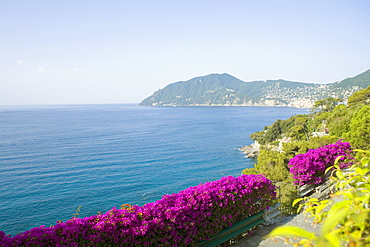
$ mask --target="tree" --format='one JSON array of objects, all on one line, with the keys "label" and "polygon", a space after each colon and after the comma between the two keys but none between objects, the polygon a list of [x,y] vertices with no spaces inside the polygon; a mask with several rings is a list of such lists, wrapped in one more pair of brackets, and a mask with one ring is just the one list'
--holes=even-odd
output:
[{"label": "tree", "polygon": [[280,209],[284,214],[293,214],[297,211],[291,206],[293,201],[297,198],[297,189],[293,182],[292,176],[289,172],[287,165],[287,160],[285,154],[277,151],[274,151],[263,149],[258,157],[258,164],[256,164],[254,168],[248,168],[243,170],[242,174],[261,174],[273,181],[274,181],[276,186],[280,188],[278,192],[278,196],[282,205]]},{"label": "tree", "polygon": [[343,136],[347,141],[351,143],[354,148],[361,149],[370,149],[370,106],[366,105],[364,105],[359,111],[355,113],[350,123],[349,127],[350,127],[348,132],[344,134],[343,135]]},{"label": "tree", "polygon": [[298,115],[294,120],[294,126],[290,128],[287,134],[287,136],[291,137],[294,140],[307,140],[309,139],[309,135],[308,130],[306,124],[308,120],[308,116],[306,115]]},{"label": "tree", "polygon": [[285,159],[285,154],[281,153],[277,151],[263,150],[262,149],[258,157],[258,164],[254,166],[260,173],[269,179],[275,181],[282,181],[286,179],[291,176],[290,175],[287,166],[286,167],[287,162]]},{"label": "tree", "polygon": [[354,93],[348,98],[348,105],[351,106],[359,104],[369,104],[370,100],[370,86],[367,88]]},{"label": "tree", "polygon": [[261,144],[267,144],[276,140],[284,136],[291,137],[298,140],[308,140],[308,132],[307,125],[308,119],[312,117],[311,115],[305,115],[301,114],[299,115],[290,117],[289,119],[283,120],[276,120],[270,127],[265,126],[264,131],[256,132],[250,135],[251,139],[256,140]]},{"label": "tree", "polygon": [[328,136],[324,136],[322,137],[311,137],[309,141],[298,141],[294,142],[286,143],[283,144],[283,150],[286,158],[285,159],[289,161],[291,159],[295,156],[299,154],[303,154],[307,152],[310,149],[316,149],[321,147],[322,146],[331,144],[337,142],[339,138],[338,137]]},{"label": "tree", "polygon": [[313,109],[317,109],[326,112],[332,111],[340,102],[343,102],[343,99],[339,98],[328,97],[328,98],[322,100],[316,101],[313,107]]},{"label": "tree", "polygon": [[336,136],[341,137],[342,135],[350,130],[349,124],[350,124],[353,114],[355,111],[355,109],[349,108],[343,105],[339,105],[341,106],[338,106],[328,115],[326,119],[327,127],[329,130],[330,134]]},{"label": "tree", "polygon": [[268,126],[268,131],[265,133],[264,138],[267,143],[269,143],[276,140],[276,139],[281,138],[282,131],[281,128],[282,123],[283,125],[283,120],[279,120],[278,118],[269,128]]}]

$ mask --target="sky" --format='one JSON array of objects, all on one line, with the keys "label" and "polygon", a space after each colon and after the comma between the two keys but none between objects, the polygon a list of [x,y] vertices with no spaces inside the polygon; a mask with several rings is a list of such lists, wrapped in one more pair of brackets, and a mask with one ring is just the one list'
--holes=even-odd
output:
[{"label": "sky", "polygon": [[97,104],[137,103],[168,84],[214,73],[228,73],[244,81],[282,79],[303,82],[326,83],[335,82],[361,73],[370,68],[370,0],[312,0],[308,1],[258,0],[167,0],[130,1],[76,0],[51,1],[47,0],[0,0],[0,105]]}]

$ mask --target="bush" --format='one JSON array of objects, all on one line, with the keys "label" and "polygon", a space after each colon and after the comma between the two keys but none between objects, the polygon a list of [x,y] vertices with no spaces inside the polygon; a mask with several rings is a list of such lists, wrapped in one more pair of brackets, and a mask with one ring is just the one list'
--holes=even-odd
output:
[{"label": "bush", "polygon": [[135,206],[118,209],[114,208],[106,213],[81,219],[75,217],[65,222],[59,223],[51,227],[37,227],[13,237],[7,236],[0,231],[0,246],[114,246],[195,246],[199,242],[219,233],[224,227],[230,227],[233,223],[266,209],[276,197],[275,188],[270,180],[260,175],[243,175],[236,178],[231,176],[189,188],[176,194],[164,195],[161,200],[141,206]]},{"label": "bush", "polygon": [[370,170],[370,151],[359,151],[360,154],[367,154],[352,166],[345,171],[341,170],[339,165],[335,164],[331,171],[332,175],[331,178],[337,191],[333,194],[329,200],[320,201],[315,198],[305,198],[298,199],[293,203],[305,202],[299,205],[299,209],[304,209],[304,213],[313,218],[315,224],[321,224],[319,235],[304,229],[293,226],[281,226],[273,230],[268,236],[275,237],[284,238],[285,241],[293,246],[310,246],[323,247],[330,246],[334,247],[349,246],[357,247],[370,245],[370,210],[369,206],[370,200],[370,182],[369,178]]},{"label": "bush", "polygon": [[242,172],[242,174],[249,175],[258,175],[262,173],[258,170],[258,169],[254,167],[255,168],[245,168]]},{"label": "bush", "polygon": [[349,167],[353,158],[352,155],[351,145],[347,142],[338,141],[334,144],[327,145],[317,149],[311,149],[306,153],[297,155],[289,161],[288,165],[292,174],[296,184],[302,185],[307,184],[319,184],[323,182],[324,177],[324,173],[327,168],[334,165],[334,163],[337,157],[341,156],[340,160],[341,162],[340,167],[343,168]]}]

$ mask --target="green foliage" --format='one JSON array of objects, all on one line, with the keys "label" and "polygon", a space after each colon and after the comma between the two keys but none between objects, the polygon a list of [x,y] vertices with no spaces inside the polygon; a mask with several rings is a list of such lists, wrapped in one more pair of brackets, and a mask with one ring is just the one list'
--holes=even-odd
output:
[{"label": "green foliage", "polygon": [[296,212],[292,206],[292,202],[297,198],[297,189],[293,182],[292,176],[287,165],[290,159],[298,154],[305,153],[310,149],[315,149],[328,144],[338,141],[337,137],[324,136],[326,137],[318,137],[312,138],[308,141],[299,141],[284,144],[284,152],[273,151],[266,148],[262,149],[257,159],[258,164],[255,164],[254,168],[247,168],[242,171],[243,174],[261,174],[273,181],[277,182],[276,185],[280,188],[279,195],[280,201],[282,205],[281,211],[286,214],[293,214]]},{"label": "green foliage", "polygon": [[262,131],[256,132],[251,134],[250,137],[253,141],[254,140],[258,141],[259,144],[265,145],[266,143],[264,136],[267,131],[267,128]]},{"label": "green foliage", "polygon": [[297,211],[297,206],[292,208],[292,204],[295,199],[297,199],[298,193],[297,186],[294,185],[293,181],[290,177],[282,182],[278,182],[274,185],[279,188],[278,191],[277,197],[278,197],[281,204],[280,210],[283,214],[287,215],[291,215],[296,213]]},{"label": "green foliage", "polygon": [[341,137],[342,135],[350,130],[349,125],[350,122],[352,118],[354,111],[352,108],[345,107],[344,105],[340,105],[335,108],[332,112],[327,114],[325,119],[326,119],[327,128],[330,130],[330,134],[336,136]]},{"label": "green foliage", "polygon": [[365,88],[368,86],[368,82],[370,78],[370,69],[368,69],[368,70],[354,77],[350,78],[348,78],[339,82],[333,84],[333,89],[338,88],[350,88],[354,86]]},{"label": "green foliage", "polygon": [[279,143],[279,141],[274,141],[270,143],[270,145],[277,146],[279,146],[280,141]]},{"label": "green foliage", "polygon": [[260,144],[264,145],[275,141],[285,136],[291,137],[295,140],[307,140],[309,137],[309,130],[308,125],[311,115],[304,115],[300,114],[300,115],[293,116],[285,120],[277,120],[270,126],[266,128],[262,131],[251,134],[250,136],[252,140],[257,140]]},{"label": "green foliage", "polygon": [[318,112],[314,114],[313,114],[311,118],[309,119],[308,124],[310,132],[323,132],[328,130],[327,123],[327,118],[332,114],[329,112]]},{"label": "green foliage", "polygon": [[262,173],[260,172],[259,171],[259,170],[255,168],[245,168],[242,172],[242,174],[249,175],[258,175]]},{"label": "green foliage", "polygon": [[261,150],[260,154],[259,154],[257,159],[258,163],[254,166],[260,173],[261,174],[273,181],[283,181],[290,176],[289,170],[288,169],[286,165],[287,161],[285,159],[285,154],[281,153],[277,151],[263,150]]},{"label": "green foliage", "polygon": [[[258,163],[250,170],[247,169],[242,172],[248,174],[263,174],[271,180],[294,185],[290,182],[291,177],[287,167],[288,161],[296,155],[305,153],[310,149],[316,149],[322,146],[337,142],[339,139],[344,138],[355,148],[370,149],[370,105],[357,104],[349,107],[342,104],[336,105],[341,100],[333,98],[317,103],[317,105],[323,104],[323,110],[309,115],[301,115],[293,116],[285,120],[278,120],[270,126],[265,126],[263,131],[252,133],[251,138],[258,141],[261,145],[268,145],[280,138],[284,137],[292,137],[292,142],[283,144],[283,152],[279,152],[268,150],[262,150],[258,158]],[[295,199],[296,194],[292,186],[292,189],[282,188],[281,195],[284,203],[284,212],[288,213],[292,212],[293,208],[289,206],[291,201]],[[329,136],[318,137],[314,137],[309,133],[316,132],[324,132],[322,131],[329,130]],[[370,77],[370,70],[367,72]],[[324,103],[328,104],[326,107]]]},{"label": "green foliage", "polygon": [[343,102],[343,99],[339,98],[328,97],[328,98],[316,101],[313,107],[313,109],[317,109],[326,112],[332,111],[340,102]]},{"label": "green foliage", "polygon": [[294,117],[294,122],[292,127],[288,130],[286,135],[290,137],[294,140],[308,140],[309,138],[308,128],[307,127],[308,115],[299,115]]},{"label": "green foliage", "polygon": [[[369,115],[365,104],[357,104],[347,107],[344,105],[336,105],[341,99],[329,98],[315,103],[318,108],[321,104],[324,110],[323,110],[314,114],[293,116],[288,119],[275,121],[272,125],[267,127],[262,131],[254,133],[250,136],[252,140],[257,140],[260,144],[265,145],[275,141],[280,138],[284,137],[290,137],[294,141],[312,140],[311,134],[313,132],[323,132],[328,130],[331,137],[344,138],[351,143],[354,147],[359,148],[366,149],[370,148],[370,143],[364,139],[370,139],[369,130]],[[366,92],[370,91],[370,86],[366,90],[362,90],[359,92]],[[356,92],[352,95],[355,96]]]},{"label": "green foliage", "polygon": [[269,127],[268,128],[263,137],[265,143],[268,143],[274,141],[279,138],[281,138],[282,130],[284,124],[282,123],[285,121],[281,120],[277,120]]},{"label": "green foliage", "polygon": [[334,136],[325,136],[321,137],[313,137],[308,141],[299,141],[287,143],[284,143],[283,148],[284,146],[284,152],[286,157],[286,161],[294,157],[295,155],[300,154],[306,153],[309,149],[316,149],[322,146],[337,142],[339,138]]},{"label": "green foliage", "polygon": [[357,151],[367,154],[362,159],[345,172],[341,170],[337,164],[326,170],[332,174],[331,178],[337,191],[329,200],[320,201],[315,198],[302,198],[295,201],[294,204],[304,201],[299,207],[299,209],[304,208],[304,213],[313,218],[315,224],[322,223],[320,235],[316,235],[301,228],[288,226],[279,227],[273,230],[269,235],[271,237],[285,237],[287,242],[295,246],[301,246],[322,247],[331,246],[335,247],[346,246],[360,247],[365,246],[370,246],[370,182],[369,178],[370,170],[370,151],[365,152],[358,150]]},{"label": "green foliage", "polygon": [[348,105],[351,106],[361,104],[369,104],[370,100],[370,86],[367,88],[354,93],[348,99]]},{"label": "green foliage", "polygon": [[[333,108],[329,107],[331,111],[321,111],[314,114],[293,116],[286,120],[278,120],[270,126],[259,132],[254,133],[250,136],[253,140],[257,140],[261,145],[266,145],[284,136],[292,138],[293,141],[297,142],[311,140],[309,141],[314,141],[310,133],[319,131],[320,132],[329,131],[329,135],[335,139],[344,138],[356,148],[366,149],[370,149],[370,142],[368,141],[370,138],[370,117],[368,105],[358,104],[348,107],[344,105],[339,105]],[[306,151],[304,147],[300,147],[298,151],[296,146],[294,149],[288,146],[284,148],[286,152],[290,153],[290,150],[296,153],[302,153]],[[330,102],[336,102],[336,99],[332,98]],[[319,146],[314,146],[306,148],[316,148]],[[333,140],[332,144],[337,140]],[[301,145],[302,143],[297,144]]]},{"label": "green foliage", "polygon": [[253,168],[243,170],[243,174],[262,174],[271,180],[275,182],[277,187],[279,187],[278,194],[279,201],[282,205],[280,209],[284,214],[294,214],[295,210],[291,206],[292,201],[297,198],[297,187],[293,184],[293,180],[287,166],[288,160],[286,154],[280,152],[268,150],[264,149],[266,150],[261,150],[260,154],[258,157],[258,164]]},{"label": "green foliage", "polygon": [[363,105],[360,110],[354,114],[349,125],[349,130],[347,133],[343,134],[343,136],[347,141],[351,143],[353,147],[361,149],[370,149],[370,106],[366,105]]}]

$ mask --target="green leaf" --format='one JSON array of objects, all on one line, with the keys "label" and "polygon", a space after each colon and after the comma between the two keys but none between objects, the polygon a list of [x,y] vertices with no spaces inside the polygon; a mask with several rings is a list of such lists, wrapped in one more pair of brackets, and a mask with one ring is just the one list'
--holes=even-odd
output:
[{"label": "green leaf", "polygon": [[313,202],[317,202],[320,201],[316,198],[312,198],[308,201]]},{"label": "green leaf", "polygon": [[276,228],[268,235],[269,237],[282,236],[293,236],[305,238],[309,239],[313,239],[315,238],[315,234],[307,231],[303,229],[293,226],[282,226]]},{"label": "green leaf", "polygon": [[[333,166],[331,166],[327,168],[326,169],[324,173],[325,174],[326,174],[333,169]],[[339,168],[339,167],[338,166],[338,168]]]},{"label": "green leaf", "polygon": [[303,200],[305,198],[297,198],[299,199],[295,199],[292,204],[293,207],[299,202]]},{"label": "green leaf", "polygon": [[352,201],[345,200],[343,201],[338,202],[334,204],[333,204],[330,210],[331,215],[332,214],[333,214],[337,213],[335,212],[338,211],[348,208],[348,206],[351,206],[352,202]]},{"label": "green leaf", "polygon": [[334,247],[339,247],[343,246],[341,244],[340,237],[332,232],[330,232],[330,233],[324,236],[320,236],[317,241],[317,247],[329,247],[327,246]]},{"label": "green leaf", "polygon": [[360,231],[364,231],[364,230],[366,226],[365,222],[367,219],[368,218],[363,216],[365,215],[353,214],[351,216],[352,219],[356,225],[358,227],[362,230]]},{"label": "green leaf", "polygon": [[330,211],[330,214],[326,219],[323,225],[322,224],[321,232],[324,236],[326,234],[335,228],[341,220],[347,216],[351,211],[350,209],[346,208],[338,207],[337,210],[333,210],[333,207]]},{"label": "green leaf", "polygon": [[334,165],[335,163],[334,167],[337,167],[335,168],[340,169],[338,165],[337,165],[339,160],[344,156],[338,156],[335,160]]},{"label": "green leaf", "polygon": [[344,178],[343,172],[341,170],[337,170],[336,172],[336,176],[341,180],[345,179]]},{"label": "green leaf", "polygon": [[316,209],[316,214],[320,214],[323,209],[327,207],[327,204],[323,204],[319,205]]},{"label": "green leaf", "polygon": [[355,149],[352,151],[358,152],[370,154],[370,150],[366,151],[368,150],[356,149]]},{"label": "green leaf", "polygon": [[361,175],[361,176],[365,174],[367,172],[365,171],[359,167],[356,167],[355,170],[355,172]]},{"label": "green leaf", "polygon": [[369,157],[365,157],[361,159],[361,164],[366,167],[370,162],[370,158]]}]

